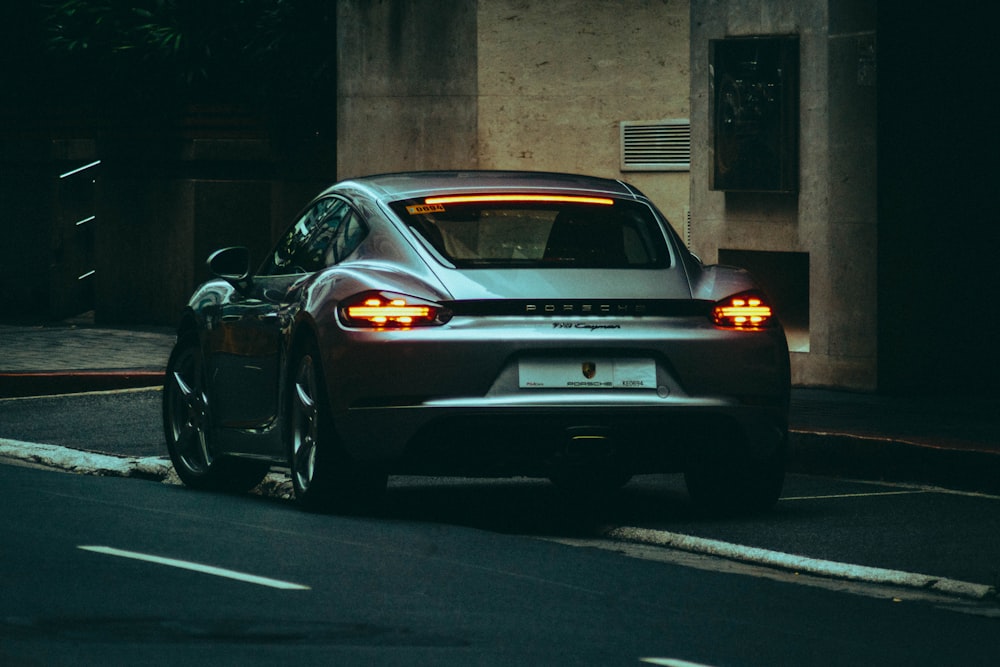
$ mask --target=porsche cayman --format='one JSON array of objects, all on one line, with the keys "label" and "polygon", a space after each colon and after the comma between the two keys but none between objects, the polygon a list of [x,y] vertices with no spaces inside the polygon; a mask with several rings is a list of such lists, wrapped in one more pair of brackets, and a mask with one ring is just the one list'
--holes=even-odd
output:
[{"label": "porsche cayman", "polygon": [[785,335],[767,296],[746,270],[702,264],[649,199],[625,182],[574,175],[515,172],[427,172],[362,177],[334,184],[308,204],[269,254],[253,263],[247,248],[236,245],[214,252],[207,262],[212,278],[197,288],[183,312],[166,374],[163,408],[166,443],[174,466],[184,484],[205,489],[249,490],[275,466],[289,470],[297,502],[316,510],[351,511],[369,506],[383,492],[389,474],[544,477],[574,494],[604,495],[641,473],[683,473],[691,498],[709,508],[728,510],[768,508],[779,498],[783,482],[789,391],[789,363]]}]

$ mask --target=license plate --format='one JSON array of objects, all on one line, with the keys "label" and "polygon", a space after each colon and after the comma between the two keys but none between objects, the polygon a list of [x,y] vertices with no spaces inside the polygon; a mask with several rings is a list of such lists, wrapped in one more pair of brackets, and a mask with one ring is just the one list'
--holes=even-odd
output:
[{"label": "license plate", "polygon": [[519,387],[526,389],[546,388],[579,389],[654,389],[656,385],[656,364],[650,359],[626,359],[598,357],[596,358],[564,359],[522,359],[519,364]]}]

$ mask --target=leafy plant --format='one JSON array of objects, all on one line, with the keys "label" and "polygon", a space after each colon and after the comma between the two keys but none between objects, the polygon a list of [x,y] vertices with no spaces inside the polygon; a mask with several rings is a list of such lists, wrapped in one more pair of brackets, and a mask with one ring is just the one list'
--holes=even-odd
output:
[{"label": "leafy plant", "polygon": [[65,0],[46,2],[43,22],[46,48],[63,75],[86,84],[81,87],[106,103],[151,106],[189,102],[234,102],[270,105],[275,97],[284,96],[300,87],[329,86],[335,82],[335,3],[312,0]]}]

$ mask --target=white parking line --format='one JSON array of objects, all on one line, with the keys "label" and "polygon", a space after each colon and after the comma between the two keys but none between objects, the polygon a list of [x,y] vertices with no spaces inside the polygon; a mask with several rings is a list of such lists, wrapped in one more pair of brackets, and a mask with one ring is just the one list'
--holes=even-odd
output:
[{"label": "white parking line", "polygon": [[1000,495],[978,491],[968,491],[924,484],[900,482],[875,481],[858,479],[844,479],[840,481],[873,486],[879,488],[892,487],[900,491],[874,491],[870,493],[805,496],[791,497],[783,497],[779,500],[805,500],[812,499],[862,497],[866,496],[889,495],[908,493],[916,494],[921,493],[928,493],[1000,500]]},{"label": "white parking line", "polygon": [[203,573],[269,587],[287,590],[310,590],[308,586],[267,578],[217,567],[141,553],[121,550],[105,546],[78,546],[79,549],[102,554],[142,561]]},{"label": "white parking line", "polygon": [[154,386],[150,387],[136,387],[121,389],[99,390],[82,392],[78,392],[67,394],[51,394],[30,396],[12,397],[0,398],[0,403],[33,401],[43,399],[71,399],[81,397],[136,393],[147,392],[162,392],[162,386]]},{"label": "white parking line", "polygon": [[782,497],[780,501],[789,501],[827,499],[857,498],[862,497],[871,497],[901,495],[908,495],[929,493],[929,490],[908,490],[904,491],[873,492],[865,493],[838,494],[828,495],[803,496],[791,497]]}]

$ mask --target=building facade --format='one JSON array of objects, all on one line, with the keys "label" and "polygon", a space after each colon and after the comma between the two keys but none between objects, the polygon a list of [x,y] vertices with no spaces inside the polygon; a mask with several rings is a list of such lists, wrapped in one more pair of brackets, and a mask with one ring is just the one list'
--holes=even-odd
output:
[{"label": "building facade", "polygon": [[[261,253],[295,212],[295,205],[325,182],[364,174],[419,169],[519,169],[586,173],[629,181],[651,197],[703,261],[746,265],[768,289],[789,335],[794,384],[891,393],[998,392],[1000,374],[990,299],[999,282],[993,256],[1000,245],[992,204],[997,136],[990,103],[998,85],[989,68],[995,57],[987,10],[968,0],[948,5],[847,0],[338,0],[330,47],[336,49],[336,95],[313,114],[330,118],[331,132],[281,146],[272,134],[241,126],[220,137],[214,129],[189,131],[162,170],[139,149],[145,170],[126,154],[116,156],[79,134],[18,157],[6,141],[0,196],[26,243],[6,247],[0,279],[0,299],[10,311],[44,298],[47,276],[25,283],[23,267],[49,266],[77,290],[91,283],[99,315],[107,322],[168,322],[198,280],[206,251],[243,235]],[[45,221],[59,218],[67,238],[81,236],[80,251],[67,255],[62,232],[45,231]],[[81,188],[57,176],[99,158],[102,166],[81,177]],[[49,302],[73,301],[63,287],[49,286]],[[52,184],[36,188],[41,173]]]},{"label": "building facade", "polygon": [[[874,3],[827,0],[773,0],[765,3],[727,2],[706,3],[693,1],[691,18],[692,180],[692,247],[705,261],[741,264],[756,274],[777,301],[789,335],[794,383],[872,390],[877,387],[877,184],[875,18]],[[712,183],[722,170],[745,167],[755,174],[775,167],[769,164],[741,162],[731,153],[781,150],[780,142],[787,142],[792,153],[780,156],[791,176],[784,182]],[[795,56],[782,61],[769,51],[787,45]],[[737,54],[732,63],[723,58],[727,46]],[[766,115],[789,114],[770,125]]]},{"label": "building facade", "polygon": [[[794,382],[868,389],[876,387],[875,232],[875,81],[857,81],[859,51],[874,42],[874,12],[832,25],[826,0],[771,2],[600,2],[512,0],[374,3],[359,1],[342,3],[339,46],[338,172],[343,175],[410,169],[467,167],[581,172],[627,180],[651,196],[703,261],[748,264],[778,300],[791,339]],[[787,119],[797,157],[794,183],[782,191],[724,190],[709,181],[716,153],[710,120],[716,110],[709,48],[717,39],[793,37],[797,59],[784,94],[795,97],[794,118]],[[646,127],[682,122],[689,131],[689,166],[633,169],[623,160],[625,128],[635,124]]]},{"label": "building facade", "polygon": [[[460,0],[375,3],[353,0],[341,3],[339,37],[338,174],[344,176],[410,169],[520,169],[584,173],[621,178],[621,121],[687,121],[689,93],[688,2],[576,2],[572,1]],[[678,171],[628,171],[628,180],[653,197],[678,227],[683,228],[689,199],[687,166]]]},{"label": "building facade", "polygon": [[[644,0],[474,0],[370,2],[346,0],[339,10],[338,175],[427,168],[508,168],[583,172],[630,181],[652,197],[703,261],[739,264],[752,270],[776,302],[790,339],[794,384],[901,393],[997,392],[1000,372],[989,327],[974,319],[980,296],[998,284],[991,250],[1000,244],[985,203],[995,169],[989,157],[997,146],[982,92],[998,87],[987,70],[993,59],[985,9],[964,0],[945,8],[939,5],[868,0]],[[662,155],[636,169],[626,158],[628,126],[674,128],[680,122],[689,131],[687,164],[664,165]],[[960,228],[942,246],[941,231]]]}]

